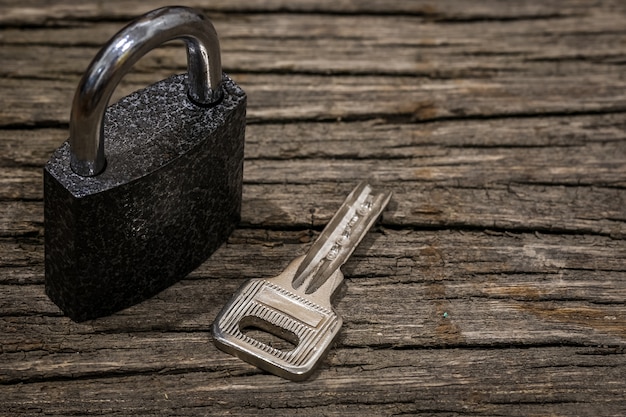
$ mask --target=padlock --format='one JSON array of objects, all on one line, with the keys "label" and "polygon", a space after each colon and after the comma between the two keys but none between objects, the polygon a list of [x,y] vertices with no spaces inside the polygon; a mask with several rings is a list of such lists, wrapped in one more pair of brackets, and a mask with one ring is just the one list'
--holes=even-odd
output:
[{"label": "padlock", "polygon": [[[44,168],[45,267],[45,289],[49,297],[73,320],[82,321],[110,314],[149,298],[181,279],[207,259],[228,237],[240,219],[242,188],[246,95],[221,69],[219,42],[213,25],[202,13],[186,7],[167,7],[152,11],[132,22],[112,38],[93,59],[75,92],[70,120],[70,137],[52,156]],[[107,107],[109,99],[120,80],[143,55],[163,43],[181,38],[187,46],[188,74],[175,75],[136,92]]]}]

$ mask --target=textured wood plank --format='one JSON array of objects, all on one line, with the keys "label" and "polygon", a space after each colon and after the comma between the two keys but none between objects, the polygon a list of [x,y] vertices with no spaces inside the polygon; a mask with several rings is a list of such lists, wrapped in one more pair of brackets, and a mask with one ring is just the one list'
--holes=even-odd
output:
[{"label": "textured wood plank", "polygon": [[[587,2],[574,2],[565,0],[544,2],[518,2],[511,4],[496,0],[481,1],[445,0],[436,2],[403,0],[383,1],[370,0],[364,1],[314,1],[310,0],[297,2],[281,0],[256,0],[239,3],[225,0],[213,1],[209,5],[202,0],[185,1],[185,5],[217,11],[232,12],[252,12],[259,11],[276,12],[287,11],[299,13],[313,13],[318,12],[348,14],[354,13],[405,14],[418,15],[438,20],[464,21],[469,20],[481,21],[490,19],[501,20],[536,19],[559,17],[588,13],[589,9]],[[101,3],[85,3],[78,0],[63,0],[50,5],[42,6],[40,1],[34,0],[21,1],[17,0],[5,0],[0,7],[0,24],[11,25],[39,25],[52,24],[75,19],[110,19],[131,18],[158,7],[166,6],[171,4],[164,0],[156,0],[147,5],[143,2],[118,0]],[[605,7],[611,6],[613,10],[622,8],[623,4],[618,1],[604,1]]]},{"label": "textured wood plank", "polygon": [[[260,14],[216,16],[215,23],[220,36],[224,66],[229,73],[244,71],[337,74],[378,74],[425,75],[432,78],[485,77],[505,73],[581,74],[587,72],[620,73],[617,64],[624,54],[622,14],[594,12],[566,18],[544,19],[531,21],[491,22],[485,24],[428,22],[419,17],[405,16],[361,16],[359,25],[354,25],[349,16]],[[11,29],[4,31],[0,43],[7,45],[0,51],[0,59],[5,62],[0,73],[12,77],[42,78],[78,76],[98,50],[121,26],[117,21],[53,28]],[[154,72],[167,68],[180,71],[184,68],[186,60],[183,46],[157,49],[135,67],[137,71]],[[298,36],[298,32],[314,34],[314,38]]]},{"label": "textured wood plank", "polygon": [[[557,323],[564,319],[566,325],[584,324],[584,314],[593,314],[588,323],[592,328],[597,318],[598,331],[607,330],[609,335],[625,337],[624,305],[620,302],[626,295],[625,271],[623,262],[626,252],[625,240],[597,237],[467,232],[408,232],[383,229],[384,234],[369,234],[344,269],[349,282],[338,307],[348,303],[344,314],[361,325],[380,325],[368,332],[372,335],[379,329],[408,326],[396,333],[386,333],[384,344],[411,340],[412,323],[440,317],[437,311],[446,305],[456,321],[465,322],[463,329],[482,327],[487,335],[489,326],[504,332],[496,339],[509,340],[556,336],[542,327],[552,325],[552,320],[527,322],[514,315],[520,308],[524,313],[552,312]],[[267,231],[241,229],[232,236],[230,242],[191,276],[192,280],[174,286],[155,298],[118,314],[92,323],[100,331],[119,329],[149,330],[155,326],[177,330],[207,329],[209,321],[205,315],[214,316],[220,306],[245,278],[277,275],[292,257],[305,252],[309,235],[302,232],[275,232],[268,236]],[[50,315],[71,324],[43,294],[40,271],[29,284],[4,286],[0,316]],[[431,334],[420,339],[427,344],[447,344]],[[469,343],[496,343],[483,336]],[[236,262],[241,253],[246,253],[249,262]],[[32,265],[41,264],[42,257],[31,258]],[[524,301],[538,309],[524,310]],[[572,311],[580,309],[580,323]],[[600,337],[593,332],[582,339]],[[562,308],[570,313],[560,315],[557,308]],[[513,327],[507,320],[520,321]],[[468,247],[462,251],[457,250],[461,244]],[[577,330],[572,337],[583,337]],[[398,318],[399,310],[403,312],[401,322]],[[526,331],[517,331],[527,325]]]},{"label": "textured wood plank", "polygon": [[[290,384],[271,376],[261,375],[249,366],[241,366],[238,360],[226,356],[205,368],[179,374],[164,369],[155,373],[121,376],[110,373],[105,383],[90,378],[6,386],[3,408],[14,415],[42,412],[52,415],[94,413],[112,415],[147,414],[197,415],[197,413],[246,415],[252,412],[259,415],[282,415],[292,413],[294,403],[298,403],[298,415],[383,415],[423,413],[444,413],[448,415],[462,415],[469,409],[484,415],[506,415],[523,416],[535,413],[574,414],[592,415],[600,404],[607,415],[617,416],[623,412],[624,368],[624,354],[612,348],[566,348],[545,348],[484,350],[440,349],[386,351],[354,350],[338,350],[331,355],[333,375],[300,384]],[[212,356],[221,354],[199,340],[182,344]],[[88,359],[90,353],[74,353],[74,357]],[[237,371],[229,370],[230,365],[238,367]],[[355,402],[358,397],[368,400]]]},{"label": "textured wood plank", "polygon": [[[486,187],[433,186],[409,181],[396,186],[392,180],[384,186],[393,191],[395,196],[391,211],[384,216],[387,224],[397,227],[441,227],[506,230],[534,230],[553,233],[558,232],[598,234],[621,238],[626,237],[626,218],[624,211],[626,192],[623,188],[589,187],[574,187],[563,185],[545,185],[511,184],[507,186],[490,185]],[[248,184],[244,186],[244,201],[242,215],[242,225],[258,227],[280,228],[289,227],[321,227],[327,223],[341,199],[339,190],[349,189],[359,178],[353,178],[350,182],[338,187],[333,184],[323,183],[313,187],[308,185]],[[43,206],[41,202],[0,202],[0,236],[28,236],[43,234]],[[39,180],[40,173],[36,171],[35,176]]]},{"label": "textured wood plank", "polygon": [[[489,22],[484,25],[423,23],[416,17],[392,17],[364,16],[362,25],[351,25],[347,16],[318,16],[314,20],[306,15],[239,15],[221,20],[225,63],[228,71],[279,72],[277,77],[241,75],[237,78],[250,94],[251,117],[288,119],[313,118],[327,119],[394,115],[417,120],[508,114],[534,114],[557,112],[624,111],[624,99],[615,95],[623,83],[619,64],[625,49],[620,37],[624,14],[591,12],[564,19],[503,22]],[[78,78],[101,44],[119,28],[119,23],[103,23],[62,29],[12,29],[3,34],[0,56],[5,63],[0,73],[6,76],[5,96],[9,106],[0,123],[46,125],[67,122],[69,103]],[[158,49],[141,62],[120,88],[118,97],[185,67],[184,47]],[[361,74],[365,77],[343,78],[288,76],[284,72],[308,74]],[[395,79],[367,77],[368,74],[400,74],[408,77]],[[293,35],[299,31],[314,34],[319,45],[311,45],[311,38]],[[611,106],[603,106],[611,93]],[[576,97],[575,101],[563,99],[567,97]],[[319,85],[311,91],[309,85]]]},{"label": "textured wood plank", "polygon": [[[626,233],[626,192],[624,188],[626,150],[620,115],[578,118],[564,122],[559,118],[445,122],[419,126],[408,124],[391,126],[381,122],[268,125],[249,125],[246,153],[243,223],[257,227],[322,226],[352,184],[364,177],[372,177],[395,192],[394,210],[385,216],[389,224],[419,227],[468,227],[502,229],[558,230],[581,233],[597,233],[619,237]],[[0,171],[0,198],[28,200],[0,202],[2,221],[0,235],[41,233],[41,206],[36,200],[41,200],[41,165],[67,134],[65,129],[0,131],[1,145],[5,158]],[[32,168],[14,168],[24,161],[30,161]],[[344,185],[334,186],[339,178]],[[382,137],[387,146],[379,146]]]},{"label": "textured wood plank", "polygon": [[[586,153],[599,150],[598,159],[606,154],[600,145],[619,146],[626,141],[624,118],[621,114],[614,114],[570,117],[507,118],[483,120],[463,120],[422,123],[390,123],[383,119],[377,119],[347,123],[336,122],[324,123],[313,122],[248,124],[246,128],[246,160],[329,159],[410,159],[444,157],[452,150],[467,149],[471,152],[502,148],[505,152],[512,148],[523,152],[525,148],[540,148],[558,160],[556,153],[563,152],[563,148]],[[0,130],[0,166],[13,168],[26,167],[43,167],[50,155],[68,136],[68,127]]]},{"label": "textured wood plank", "polygon": [[[552,186],[548,185],[525,185],[493,186],[483,188],[444,186],[425,186],[417,182],[407,182],[400,186],[392,185],[385,186],[395,193],[396,199],[392,205],[393,211],[385,215],[388,225],[410,227],[431,227],[478,228],[504,230],[533,230],[549,232],[590,233],[622,238],[626,235],[624,209],[625,192],[622,188]],[[284,227],[320,227],[326,223],[340,202],[339,194],[329,195],[330,190],[349,188],[357,179],[339,188],[325,184],[314,187],[303,185],[283,186],[279,184],[263,185],[250,184],[244,187],[243,225],[277,228]],[[0,236],[23,236],[42,234],[43,210],[41,202],[0,202]],[[292,195],[307,196],[294,199]]]},{"label": "textured wood plank", "polygon": [[[493,80],[429,80],[417,78],[367,76],[363,77],[331,77],[296,75],[254,75],[236,76],[239,84],[246,90],[250,99],[248,113],[250,122],[354,120],[380,118],[389,120],[414,121],[445,119],[485,118],[566,114],[624,112],[626,108],[626,82],[619,80],[609,83],[604,75],[567,76],[551,78],[516,77]],[[75,87],[74,83],[58,80],[52,81],[16,79],[3,89],[6,109],[0,116],[0,125],[19,127],[24,126],[48,127],[68,122],[68,110]],[[136,90],[147,84],[140,74],[128,77],[118,90],[121,94]],[[563,100],[571,96],[576,97],[575,101]]]}]

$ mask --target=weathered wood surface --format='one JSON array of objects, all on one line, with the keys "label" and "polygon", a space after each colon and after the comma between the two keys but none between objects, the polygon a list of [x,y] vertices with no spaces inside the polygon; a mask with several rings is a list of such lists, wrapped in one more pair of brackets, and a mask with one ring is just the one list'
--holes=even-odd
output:
[{"label": "weathered wood surface", "polygon": [[[626,83],[623,76],[626,59],[626,3],[619,1],[301,1],[189,1],[183,3],[204,8],[213,19],[221,38],[223,66],[249,94],[249,124],[247,128],[243,220],[229,242],[189,277],[150,300],[109,317],[78,324],[64,317],[43,292],[43,223],[41,169],[51,152],[66,138],[70,101],[81,73],[100,46],[129,19],[166,2],[4,1],[0,8],[0,415],[251,415],[555,415],[624,416],[626,412]],[[216,350],[209,329],[220,307],[247,278],[275,275],[312,241],[356,182],[366,177],[395,195],[380,224],[369,234],[343,269],[347,279],[335,303],[345,322],[337,344],[313,379],[300,385],[271,376]],[[184,49],[174,43],[149,53],[121,83],[117,97],[185,68]]]}]

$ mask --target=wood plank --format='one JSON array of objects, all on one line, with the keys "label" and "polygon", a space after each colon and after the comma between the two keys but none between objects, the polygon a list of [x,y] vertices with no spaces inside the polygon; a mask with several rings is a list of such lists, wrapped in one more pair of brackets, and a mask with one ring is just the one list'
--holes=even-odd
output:
[{"label": "wood plank", "polygon": [[[250,51],[255,43],[267,44],[271,49],[280,48],[281,44],[268,44],[269,39],[280,39],[289,45],[295,41],[303,49],[312,42],[323,40],[329,43],[328,51],[357,41],[368,47],[430,47],[432,52],[456,50],[462,46],[469,48],[467,55],[482,55],[474,51],[491,52],[495,55],[509,53],[514,56],[521,51],[533,51],[537,54],[548,51],[567,50],[574,51],[575,41],[584,37],[599,41],[597,46],[603,51],[609,51],[609,47],[624,48],[618,41],[619,32],[624,28],[619,24],[626,13],[626,8],[616,6],[611,9],[585,7],[568,16],[548,16],[530,20],[485,20],[478,22],[428,20],[419,16],[405,15],[388,15],[377,13],[358,15],[358,21],[364,25],[354,25],[355,15],[312,13],[301,14],[257,12],[209,15],[217,30],[221,42],[243,47],[247,44]],[[124,26],[125,19],[116,20],[104,19],[71,21],[65,26],[23,26],[18,28],[4,27],[0,44],[11,46],[29,44],[35,46],[56,46],[69,49],[76,47],[99,47]],[[592,52],[592,45],[579,45],[580,52]],[[467,6],[469,1],[457,1],[469,13],[475,12]],[[602,41],[613,39],[610,45],[600,45]],[[529,39],[535,39],[539,44],[528,44]],[[488,40],[494,43],[488,45],[480,43]],[[376,65],[371,56],[369,64]],[[511,11],[510,5],[506,4],[505,9]],[[586,24],[584,28],[578,27],[582,22]],[[395,61],[388,66],[396,66]]]},{"label": "wood plank", "polygon": [[[308,0],[295,3],[283,0],[253,0],[241,3],[224,0],[212,1],[210,5],[205,2],[197,0],[190,0],[185,2],[187,6],[202,8],[208,11],[227,12],[271,12],[314,13],[365,14],[403,14],[423,16],[430,19],[455,21],[516,20],[523,19],[527,20],[564,17],[589,13],[590,9],[586,3],[573,2],[565,0],[553,0],[539,3],[521,2],[510,4],[495,0],[442,0],[435,3],[425,1],[388,0],[384,1],[369,0],[365,1],[318,1]],[[131,1],[115,0],[100,4],[85,3],[78,0],[64,0],[42,7],[41,2],[37,0],[5,0],[0,6],[0,25],[40,25],[61,24],[65,21],[98,19],[126,19],[135,17],[157,7],[172,5],[164,0],[153,1],[148,5],[136,0]],[[613,10],[623,10],[621,2],[610,2]]]},{"label": "wood plank", "polygon": [[[549,233],[578,233],[606,235],[622,240],[626,234],[626,222],[625,209],[626,192],[623,188],[589,187],[572,187],[564,185],[553,185],[511,184],[507,186],[471,187],[431,186],[409,181],[397,186],[392,182],[379,184],[393,191],[395,196],[389,212],[385,213],[385,224],[396,227],[483,229],[517,231],[533,230]],[[263,227],[278,229],[286,227],[319,228],[326,224],[340,203],[339,190],[348,189],[358,181],[358,177],[340,185],[325,182],[314,187],[303,184],[245,184],[244,189],[244,203],[242,209],[242,226]],[[36,236],[43,234],[43,207],[41,202],[0,202],[0,236]]]},{"label": "wood plank", "polygon": [[[367,122],[319,124],[249,125],[246,149],[243,225],[259,227],[319,227],[327,222],[341,198],[357,180],[367,177],[374,178],[395,193],[393,209],[384,216],[389,225],[420,227],[459,227],[505,229],[559,230],[574,233],[599,233],[617,238],[625,235],[626,195],[624,187],[626,149],[619,115],[601,117],[493,120],[486,124],[482,121],[441,122],[423,125],[392,125]],[[40,234],[42,225],[41,192],[41,165],[67,134],[65,129],[0,131],[0,148],[6,156],[0,170],[0,197],[9,201],[0,203],[0,235]],[[27,159],[34,168],[13,168]],[[382,137],[389,146],[379,147]]]},{"label": "wood plank", "polygon": [[[383,229],[383,233],[369,234],[344,269],[348,282],[337,304],[347,321],[348,344],[435,344],[463,343],[485,345],[498,344],[508,340],[512,343],[585,343],[616,344],[626,336],[625,307],[621,301],[626,294],[626,277],[623,260],[626,255],[626,241],[596,236],[574,236],[471,232],[397,231]],[[115,315],[85,324],[75,324],[65,318],[43,293],[41,268],[33,270],[36,275],[29,285],[0,285],[0,316],[21,317],[25,315],[54,317],[46,326],[63,333],[69,324],[71,333],[146,331],[157,328],[167,331],[205,331],[220,307],[245,279],[277,275],[292,258],[306,250],[307,233],[298,232],[276,232],[268,236],[267,230],[239,229],[231,238],[229,244],[224,246],[186,281],[179,283],[154,298]],[[436,329],[445,310],[458,326],[453,333],[437,334]],[[29,337],[42,337],[39,331],[18,330],[13,337]],[[22,260],[22,265],[42,265],[40,256]],[[246,253],[247,262],[241,262],[241,253]],[[416,324],[423,337],[414,334]],[[459,245],[467,246],[463,252],[458,251]],[[376,332],[384,332],[383,341]],[[44,340],[55,340],[47,335]]]},{"label": "wood plank", "polygon": [[[292,159],[397,159],[435,157],[446,156],[451,150],[468,149],[477,153],[483,148],[508,148],[522,150],[526,148],[543,148],[548,155],[562,152],[561,148],[579,149],[584,154],[592,151],[586,144],[612,144],[618,146],[626,140],[626,130],[623,114],[613,114],[566,117],[546,117],[435,121],[426,123],[394,123],[379,119],[346,123],[339,122],[321,123],[313,122],[291,123],[248,123],[246,129],[245,160],[267,159],[271,160]],[[0,166],[17,168],[24,167],[42,167],[56,148],[70,135],[67,126],[56,128],[0,129]],[[601,147],[596,146],[600,153],[597,157],[605,154]],[[383,139],[386,146],[380,146]]]},{"label": "wood plank", "polygon": [[[412,120],[428,120],[440,118],[485,117],[524,114],[624,111],[624,98],[616,94],[622,84],[620,68],[614,65],[612,56],[619,57],[623,47],[618,34],[623,15],[605,14],[598,18],[592,15],[583,20],[572,18],[549,23],[541,21],[529,29],[527,23],[514,25],[493,22],[487,31],[484,26],[432,24],[420,25],[418,38],[405,36],[420,24],[415,18],[395,18],[367,17],[370,21],[350,31],[347,17],[322,17],[307,25],[308,16],[285,17],[278,15],[274,21],[261,14],[225,22],[225,57],[231,48],[235,51],[232,70],[317,73],[383,74],[388,73],[380,64],[411,77],[392,79],[376,77],[342,77],[320,83],[317,76],[254,75],[239,74],[239,81],[249,93],[251,121],[273,119],[283,120],[388,117],[392,114]],[[55,30],[55,36],[50,36],[50,29],[9,31],[2,39],[6,44],[0,51],[8,65],[3,66],[4,75],[9,77],[2,89],[8,110],[0,118],[0,125],[51,125],[67,123],[71,98],[79,76],[102,42],[112,35],[119,25],[108,23],[94,26]],[[117,93],[118,97],[184,68],[184,49],[179,47],[160,49],[139,65],[136,73],[129,75]],[[316,35],[337,56],[318,54],[310,60],[310,39],[295,37],[300,46],[274,42],[278,38],[291,39],[303,26]],[[68,39],[94,39],[92,48],[67,48]],[[446,77],[484,77],[487,73],[489,80],[447,81]],[[64,47],[60,48],[36,44],[57,37]],[[373,38],[367,27],[382,27]],[[562,99],[571,95],[579,97],[575,104]],[[345,54],[347,50],[364,52],[359,56]],[[613,38],[597,38],[601,27],[605,35]],[[263,39],[275,47],[269,49],[261,43]],[[361,66],[358,62],[373,63],[376,67]],[[517,72],[529,74],[524,76],[505,76]],[[581,25],[589,28],[587,32],[576,31]],[[414,78],[415,74],[427,76],[429,80]],[[308,89],[309,85],[320,85],[314,90]],[[581,45],[590,45],[586,51],[581,50]],[[256,30],[250,34],[251,23]],[[279,20],[290,24],[275,24]],[[550,81],[556,74],[558,81]]]},{"label": "wood plank", "polygon": [[[474,282],[458,283],[450,279],[444,283],[430,282],[384,284],[382,280],[349,280],[336,307],[345,321],[337,345],[356,348],[397,349],[415,347],[428,348],[452,346],[481,347],[564,345],[595,346],[601,345],[622,346],[626,335],[624,315],[626,311],[619,298],[624,296],[623,273],[605,273],[605,282],[596,273],[590,278],[564,269],[559,278],[553,273],[550,278],[537,274],[526,282],[496,282],[495,275],[480,277]],[[2,287],[3,302],[0,320],[4,335],[2,361],[4,370],[13,372],[4,383],[15,383],[14,378],[19,374],[26,380],[39,378],[38,372],[25,372],[23,368],[46,346],[50,354],[57,351],[51,346],[71,344],[74,351],[93,350],[106,361],[113,359],[114,353],[108,351],[108,338],[100,339],[96,334],[109,332],[125,335],[159,331],[166,337],[175,338],[177,333],[207,332],[221,307],[242,282],[231,279],[227,281],[207,280],[181,283],[136,308],[87,325],[74,325],[43,295],[43,286],[9,285]],[[587,300],[586,291],[601,291],[597,303]],[[62,349],[61,354],[47,360],[53,365],[66,355]],[[618,282],[622,289],[608,288]],[[93,374],[102,370],[90,369],[84,371]],[[71,374],[54,372],[60,378]],[[15,360],[17,353],[23,355],[20,361]],[[208,295],[193,297],[194,292]],[[152,349],[161,349],[157,342]],[[35,350],[35,355],[25,354]],[[183,308],[178,303],[187,303]],[[123,351],[132,347],[123,346]]]},{"label": "wood plank", "polygon": [[[626,83],[622,80],[607,80],[606,75],[594,75],[554,78],[553,83],[548,78],[516,77],[493,80],[430,80],[400,77],[332,77],[293,75],[246,75],[234,77],[249,95],[248,120],[252,122],[355,120],[382,118],[391,121],[416,121],[446,119],[489,118],[523,116],[592,114],[622,112],[626,111]],[[76,84],[59,80],[51,81],[17,79],[3,89],[6,111],[0,114],[0,125],[16,127],[35,126],[47,127],[68,123],[69,106]],[[129,74],[117,93],[123,95],[149,84],[138,80],[142,74]],[[563,100],[571,96],[577,97],[577,101]]]},{"label": "wood plank", "polygon": [[[579,233],[600,234],[622,239],[626,234],[624,210],[625,192],[623,188],[581,187],[512,184],[508,186],[483,188],[444,186],[424,186],[416,182],[409,182],[399,186],[391,184],[384,186],[396,193],[390,212],[385,214],[385,222],[394,227],[458,228],[508,230]],[[338,188],[333,184],[322,184],[315,188],[305,185],[251,184],[245,186],[242,219],[242,226],[279,228],[284,227],[320,227],[326,224],[340,202],[336,194],[330,195],[329,190]],[[41,202],[0,202],[2,210],[0,236],[27,236],[42,234],[43,210]],[[354,184],[359,178],[355,178],[341,186],[342,190]],[[297,199],[289,198],[294,195],[303,196]]]},{"label": "wood plank", "polygon": [[[471,23],[426,22],[419,17],[403,16],[362,16],[360,25],[350,24],[352,17],[332,15],[311,15],[253,14],[216,16],[215,23],[220,36],[223,63],[228,72],[288,72],[293,73],[421,75],[436,78],[467,77],[488,77],[503,73],[549,73],[620,72],[616,65],[624,54],[622,27],[624,16],[617,13],[588,13],[567,18],[505,22],[496,21],[478,25]],[[0,40],[5,45],[0,51],[0,58],[5,62],[0,73],[11,77],[64,78],[82,72],[99,48],[119,30],[120,22],[93,22],[58,28],[7,29]],[[182,71],[187,63],[183,46],[156,49],[136,66],[140,72],[155,72],[164,68]],[[301,36],[303,32],[314,36]]]},{"label": "wood plank", "polygon": [[[191,349],[199,353],[196,362],[204,360],[206,365],[183,374],[164,368],[141,374],[118,376],[112,370],[103,384],[100,379],[80,378],[3,386],[6,399],[1,407],[13,415],[27,415],[38,412],[54,415],[101,413],[113,415],[160,414],[195,415],[199,413],[247,415],[266,415],[287,414],[297,407],[299,415],[390,415],[396,413],[431,413],[462,414],[469,408],[485,415],[501,414],[519,416],[545,412],[589,415],[601,408],[607,415],[619,415],[624,409],[623,398],[625,361],[623,352],[614,348],[591,348],[569,347],[490,349],[436,349],[373,351],[365,349],[338,349],[328,358],[333,370],[323,369],[322,374],[332,374],[325,378],[318,377],[301,384],[290,384],[272,376],[260,374],[252,367],[219,352],[200,340],[183,336],[176,352],[181,353],[179,367],[187,362]],[[74,360],[89,362],[90,352],[74,352]],[[204,354],[215,358],[210,361],[200,356]]]}]

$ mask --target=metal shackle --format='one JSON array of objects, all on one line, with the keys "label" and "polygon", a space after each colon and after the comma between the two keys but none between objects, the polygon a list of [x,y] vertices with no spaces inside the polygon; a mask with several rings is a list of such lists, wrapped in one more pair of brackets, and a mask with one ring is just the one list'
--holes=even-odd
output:
[{"label": "metal shackle", "polygon": [[114,36],[96,55],[80,81],[74,96],[70,120],[70,128],[71,168],[77,174],[83,176],[94,176],[99,174],[106,165],[104,153],[104,114],[111,96],[121,79],[141,57],[151,50],[170,40],[181,39],[186,43],[188,64],[188,96],[194,103],[205,106],[213,104],[221,98],[222,72],[218,37],[213,25],[205,15],[198,11],[185,7],[164,7],[145,14],[129,24]]}]

